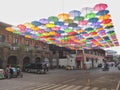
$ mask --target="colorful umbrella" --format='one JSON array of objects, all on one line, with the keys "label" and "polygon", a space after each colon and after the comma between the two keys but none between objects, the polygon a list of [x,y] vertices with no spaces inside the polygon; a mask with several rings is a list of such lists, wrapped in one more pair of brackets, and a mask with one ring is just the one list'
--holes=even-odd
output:
[{"label": "colorful umbrella", "polygon": [[32,21],[31,23],[36,26],[40,26],[42,24],[40,22],[36,21]]},{"label": "colorful umbrella", "polygon": [[73,23],[73,20],[71,19],[67,19],[63,21],[66,23]]},{"label": "colorful umbrella", "polygon": [[43,18],[38,21],[42,24],[46,24],[49,23],[48,19]]},{"label": "colorful umbrella", "polygon": [[100,4],[96,4],[93,9],[96,11],[99,11],[104,10],[108,7],[107,4],[101,3]]},{"label": "colorful umbrella", "polygon": [[85,14],[92,13],[93,12],[93,8],[89,7],[84,7],[84,9],[83,7],[81,11],[82,15],[87,15]]},{"label": "colorful umbrella", "polygon": [[108,14],[110,12],[107,10],[102,10],[98,12],[97,11],[96,15],[101,16]]},{"label": "colorful umbrella", "polygon": [[80,16],[81,12],[77,10],[73,10],[69,12],[70,16],[73,17]]},{"label": "colorful umbrella", "polygon": [[98,18],[91,18],[87,21],[91,23],[96,23],[98,20]]},{"label": "colorful umbrella", "polygon": [[50,16],[49,18],[48,16],[48,21],[57,22],[58,21],[58,17],[54,16]]},{"label": "colorful umbrella", "polygon": [[88,18],[95,18],[96,14],[94,13],[88,13],[88,15],[87,13],[85,17]]},{"label": "colorful umbrella", "polygon": [[79,21],[84,20],[84,17],[82,16],[78,16],[74,17],[74,19],[75,21]]},{"label": "colorful umbrella", "polygon": [[70,27],[77,27],[79,25],[76,23],[71,23],[67,26]]},{"label": "colorful umbrella", "polygon": [[68,19],[69,19],[70,15],[66,13],[61,13],[63,14],[59,14],[58,17],[58,18],[63,20]]}]

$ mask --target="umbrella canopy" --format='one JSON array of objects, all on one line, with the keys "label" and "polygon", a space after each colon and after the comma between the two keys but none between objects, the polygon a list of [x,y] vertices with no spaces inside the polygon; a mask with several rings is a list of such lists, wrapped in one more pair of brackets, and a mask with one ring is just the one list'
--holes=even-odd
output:
[{"label": "umbrella canopy", "polygon": [[79,21],[84,20],[84,17],[82,16],[78,16],[74,17],[74,19],[75,21]]},{"label": "umbrella canopy", "polygon": [[102,10],[97,13],[96,14],[96,15],[101,16],[108,14],[110,12],[107,10]]},{"label": "umbrella canopy", "polygon": [[72,17],[80,16],[81,12],[77,10],[73,10],[69,12],[69,15]]},{"label": "umbrella canopy", "polygon": [[42,24],[40,22],[36,21],[32,21],[31,23],[36,26],[40,26]]},{"label": "umbrella canopy", "polygon": [[43,18],[38,21],[42,24],[46,24],[49,23],[48,19]]},{"label": "umbrella canopy", "polygon": [[90,18],[88,21],[88,22],[95,23],[98,21],[98,18]]},{"label": "umbrella canopy", "polygon": [[96,4],[93,9],[96,11],[99,11],[104,10],[108,7],[107,4],[101,3],[100,4]]},{"label": "umbrella canopy", "polygon": [[71,19],[67,19],[63,21],[66,23],[73,23],[73,20]]},{"label": "umbrella canopy", "polygon": [[54,16],[50,16],[49,18],[48,16],[48,21],[57,22],[58,21],[58,17]]},{"label": "umbrella canopy", "polygon": [[95,18],[96,14],[94,13],[88,13],[88,15],[87,13],[85,17],[88,18]]},{"label": "umbrella canopy", "polygon": [[71,23],[67,26],[70,27],[77,27],[79,25],[76,23]]},{"label": "umbrella canopy", "polygon": [[93,8],[89,7],[84,7],[83,9],[82,7],[81,13],[84,15],[89,14],[87,13],[92,13],[93,12]]},{"label": "umbrella canopy", "polygon": [[61,13],[63,14],[59,14],[58,17],[58,18],[63,20],[68,19],[69,19],[70,15],[66,13]]}]

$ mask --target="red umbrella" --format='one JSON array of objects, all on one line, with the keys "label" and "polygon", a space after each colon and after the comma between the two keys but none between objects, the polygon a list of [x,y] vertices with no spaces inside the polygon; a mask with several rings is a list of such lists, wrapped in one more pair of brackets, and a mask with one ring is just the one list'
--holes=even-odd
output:
[{"label": "red umbrella", "polygon": [[100,4],[96,4],[93,9],[96,11],[99,11],[104,10],[108,7],[107,4],[101,3]]},{"label": "red umbrella", "polygon": [[103,24],[107,24],[111,22],[113,20],[109,19],[106,19],[102,21]]}]

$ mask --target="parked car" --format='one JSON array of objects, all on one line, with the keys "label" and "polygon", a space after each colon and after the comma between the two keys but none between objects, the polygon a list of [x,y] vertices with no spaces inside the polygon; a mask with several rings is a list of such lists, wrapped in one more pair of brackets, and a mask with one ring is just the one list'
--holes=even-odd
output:
[{"label": "parked car", "polygon": [[42,73],[46,73],[47,71],[47,66],[45,64],[41,63],[30,63],[32,64],[28,64],[27,67],[26,65],[24,69],[26,73],[27,72],[38,73],[38,74]]},{"label": "parked car", "polygon": [[117,65],[119,66],[117,66],[120,71],[120,64]]},{"label": "parked car", "polygon": [[4,69],[0,69],[0,79],[4,79],[5,77]]}]

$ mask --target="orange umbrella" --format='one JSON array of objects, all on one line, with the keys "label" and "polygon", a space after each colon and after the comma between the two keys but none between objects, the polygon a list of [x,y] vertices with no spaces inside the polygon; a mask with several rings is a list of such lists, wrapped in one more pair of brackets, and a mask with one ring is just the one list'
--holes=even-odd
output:
[{"label": "orange umbrella", "polygon": [[70,15],[66,13],[61,13],[63,14],[59,14],[58,17],[60,19],[64,20],[69,19]]},{"label": "orange umbrella", "polygon": [[106,14],[106,15],[101,16],[100,15],[99,20],[103,20],[108,19],[111,17],[110,14]]}]

